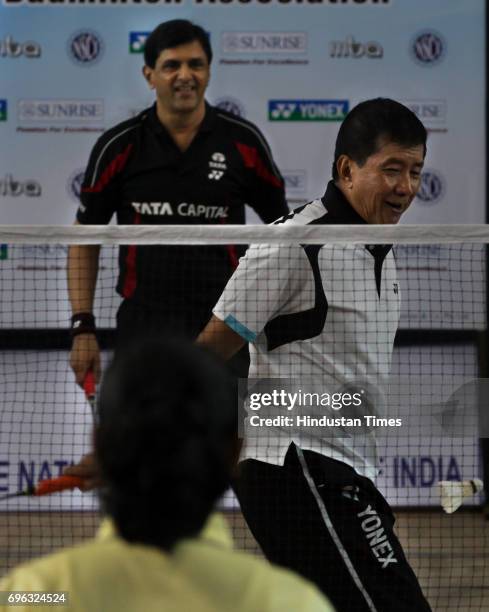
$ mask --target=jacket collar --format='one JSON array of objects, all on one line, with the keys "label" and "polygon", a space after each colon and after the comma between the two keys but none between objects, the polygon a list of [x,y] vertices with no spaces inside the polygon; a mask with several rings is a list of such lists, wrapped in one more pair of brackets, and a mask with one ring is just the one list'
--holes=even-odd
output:
[{"label": "jacket collar", "polygon": [[[151,131],[157,134],[168,134],[168,132],[157,116],[156,107],[156,103],[154,103],[148,110],[146,115]],[[205,105],[205,115],[203,120],[198,129],[198,133],[210,132],[213,128],[216,120],[217,114],[215,109],[206,102]]]},{"label": "jacket collar", "polygon": [[325,208],[337,224],[366,224],[367,222],[355,211],[342,192],[333,181],[329,181],[326,191],[321,200]]}]

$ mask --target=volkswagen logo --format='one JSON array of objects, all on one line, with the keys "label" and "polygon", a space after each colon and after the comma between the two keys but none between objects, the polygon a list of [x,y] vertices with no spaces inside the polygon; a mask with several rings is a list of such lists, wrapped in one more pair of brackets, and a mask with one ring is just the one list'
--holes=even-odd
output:
[{"label": "volkswagen logo", "polygon": [[79,65],[86,66],[90,66],[99,61],[103,53],[104,45],[101,37],[95,32],[91,30],[82,30],[74,33],[69,40],[68,45],[68,52],[72,60]]},{"label": "volkswagen logo", "polygon": [[435,204],[443,197],[445,190],[444,180],[439,173],[433,170],[423,170],[421,178],[421,184],[416,197],[424,204]]},{"label": "volkswagen logo", "polygon": [[417,34],[412,41],[411,46],[412,55],[416,62],[424,66],[432,66],[440,62],[444,57],[446,50],[446,45],[444,40],[441,35],[430,30],[426,30]]},{"label": "volkswagen logo", "polygon": [[78,203],[80,196],[85,173],[84,170],[77,170],[72,174],[68,180],[67,188],[70,196],[73,199]]}]

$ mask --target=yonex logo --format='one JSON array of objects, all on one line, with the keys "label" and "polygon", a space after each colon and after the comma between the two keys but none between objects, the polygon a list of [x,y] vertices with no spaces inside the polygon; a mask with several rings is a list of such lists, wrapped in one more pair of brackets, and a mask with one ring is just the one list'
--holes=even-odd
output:
[{"label": "yonex logo", "polygon": [[377,511],[369,505],[365,510],[357,514],[357,517],[362,519],[360,524],[372,551],[378,562],[382,565],[382,570],[394,563],[398,562],[395,556],[394,550],[388,538]]},{"label": "yonex logo", "polygon": [[268,117],[270,121],[342,121],[348,112],[349,108],[349,104],[348,100],[270,100],[268,104]]},{"label": "yonex logo", "polygon": [[216,152],[211,155],[211,159],[209,162],[209,166],[210,170],[208,176],[209,180],[220,180],[224,174],[227,169],[226,158],[224,154],[220,152]]},{"label": "yonex logo", "polygon": [[0,99],[0,121],[6,121],[7,119],[7,110],[8,106],[7,101],[6,99]]},{"label": "yonex logo", "polygon": [[444,57],[446,49],[446,45],[441,35],[431,30],[427,30],[417,34],[414,38],[411,44],[411,49],[413,57],[419,64],[426,66],[432,66],[440,62]]},{"label": "yonex logo", "polygon": [[445,190],[444,180],[443,179],[439,172],[428,169],[422,172],[420,189],[417,194],[417,198],[422,202],[426,204],[435,204],[443,197]]},{"label": "yonex logo", "polygon": [[138,54],[144,52],[144,47],[147,39],[151,32],[129,32],[129,52],[133,54]]},{"label": "yonex logo", "polygon": [[215,101],[215,107],[224,110],[233,114],[239,117],[245,117],[245,110],[243,104],[238,100],[234,98],[230,97],[222,97]]},{"label": "yonex logo", "polygon": [[100,60],[103,53],[104,47],[102,38],[95,32],[90,30],[83,30],[73,34],[68,43],[68,51],[70,56],[77,64],[85,66],[93,65],[95,63]]}]

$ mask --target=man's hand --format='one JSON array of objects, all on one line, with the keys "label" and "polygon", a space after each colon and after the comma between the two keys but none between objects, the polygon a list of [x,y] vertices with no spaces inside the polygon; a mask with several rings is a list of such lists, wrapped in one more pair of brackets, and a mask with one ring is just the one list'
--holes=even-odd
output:
[{"label": "man's hand", "polygon": [[87,373],[90,369],[93,371],[96,383],[98,383],[100,378],[100,349],[96,337],[94,333],[82,333],[74,337],[70,357],[70,365],[75,375],[76,381],[79,386],[83,388],[83,382]]},{"label": "man's hand", "polygon": [[84,455],[78,464],[68,467],[63,470],[64,475],[81,477],[83,480],[83,484],[79,487],[82,492],[90,491],[101,486],[102,482],[97,462],[94,453],[89,453]]}]

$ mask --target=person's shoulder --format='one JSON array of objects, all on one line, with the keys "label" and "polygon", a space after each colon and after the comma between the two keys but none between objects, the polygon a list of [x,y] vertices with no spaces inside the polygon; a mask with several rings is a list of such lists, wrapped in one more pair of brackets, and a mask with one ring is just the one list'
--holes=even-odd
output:
[{"label": "person's shoulder", "polygon": [[31,590],[66,591],[76,584],[76,588],[85,588],[117,574],[119,566],[132,575],[138,576],[148,573],[153,566],[164,573],[168,565],[168,557],[155,548],[142,545],[130,545],[112,531],[76,545],[27,562],[15,568],[4,578],[0,581],[0,590]]},{"label": "person's shoulder", "polygon": [[64,583],[69,580],[69,568],[78,563],[83,558],[95,556],[98,552],[98,546],[95,540],[91,540],[76,547],[67,548],[40,558],[29,561],[20,565],[14,569],[0,581],[0,590],[64,590],[69,585]]},{"label": "person's shoulder", "polygon": [[253,610],[258,608],[264,612],[279,612],[297,610],[304,612],[334,612],[332,607],[313,584],[289,570],[275,566],[266,560],[255,557],[245,552],[234,550],[227,559],[229,569],[235,567],[237,579],[243,584],[235,586],[237,593],[243,590],[248,594],[253,593],[253,597],[248,598],[248,604],[239,610],[245,612]]},{"label": "person's shoulder", "polygon": [[251,121],[223,109],[219,108],[213,107],[217,120],[224,125],[226,129],[238,133],[243,136],[257,140],[266,142],[262,133],[258,126]]},{"label": "person's shoulder", "polygon": [[116,124],[101,134],[96,143],[94,149],[106,149],[115,147],[122,148],[133,142],[139,131],[143,128],[146,121],[148,113],[151,109],[145,109],[145,110],[132,117]]},{"label": "person's shoulder", "polygon": [[324,223],[327,223],[327,217],[328,213],[321,199],[315,199],[295,209],[273,222],[272,225],[292,226],[301,225],[312,225]]},{"label": "person's shoulder", "polygon": [[289,610],[301,610],[301,612],[335,612],[331,604],[315,585],[293,572],[289,570],[270,565],[270,575],[269,582],[271,591],[273,584],[273,594],[271,598],[272,604],[266,610],[270,612]]}]

